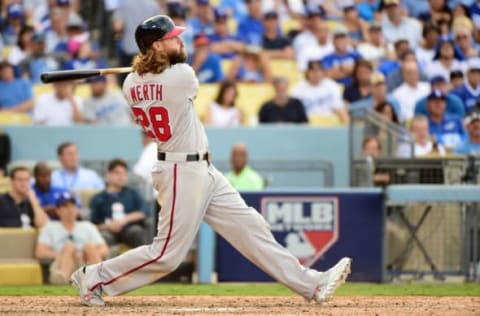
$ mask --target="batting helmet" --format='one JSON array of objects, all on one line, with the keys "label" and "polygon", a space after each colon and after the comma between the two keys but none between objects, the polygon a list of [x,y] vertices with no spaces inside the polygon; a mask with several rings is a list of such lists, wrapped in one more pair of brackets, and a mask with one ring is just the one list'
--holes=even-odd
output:
[{"label": "batting helmet", "polygon": [[167,39],[172,38],[177,36],[185,31],[185,27],[175,26],[175,25],[171,18],[165,15],[157,15],[147,19],[140,24],[136,29],[135,34],[135,39],[138,47],[142,53],[145,53],[146,51],[152,44],[154,42],[161,39]]}]

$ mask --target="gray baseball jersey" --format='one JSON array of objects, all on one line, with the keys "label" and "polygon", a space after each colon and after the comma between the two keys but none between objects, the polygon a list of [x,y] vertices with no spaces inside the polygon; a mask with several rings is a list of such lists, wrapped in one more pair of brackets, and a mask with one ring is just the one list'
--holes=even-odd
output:
[{"label": "gray baseball jersey", "polygon": [[92,291],[99,287],[109,295],[118,295],[153,282],[177,268],[184,258],[203,220],[228,241],[247,258],[271,276],[291,289],[310,300],[313,295],[323,273],[302,266],[297,259],[275,240],[266,221],[255,209],[248,207],[240,195],[214,166],[206,160],[186,161],[186,154],[202,153],[208,149],[208,142],[204,129],[193,108],[193,102],[198,90],[198,82],[192,68],[186,64],[175,64],[160,74],[147,74],[143,76],[133,73],[128,76],[124,83],[123,91],[139,124],[158,141],[158,151],[165,153],[164,160],[157,162],[153,169],[153,183],[158,192],[162,210],[159,215],[158,232],[151,245],[141,246],[112,259],[87,267],[86,272],[87,284]]}]

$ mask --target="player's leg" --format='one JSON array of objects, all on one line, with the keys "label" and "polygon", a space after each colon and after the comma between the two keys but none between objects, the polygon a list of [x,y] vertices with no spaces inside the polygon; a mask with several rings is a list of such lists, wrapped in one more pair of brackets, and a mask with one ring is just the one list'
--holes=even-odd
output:
[{"label": "player's leg", "polygon": [[162,210],[159,215],[158,233],[152,244],[133,249],[119,256],[95,265],[87,266],[86,271],[86,284],[91,292],[101,288],[104,292],[110,295],[116,295],[127,292],[150,283],[160,278],[176,269],[187,253],[203,218],[207,205],[205,197],[209,196],[208,190],[212,187],[213,179],[208,176],[205,166],[201,167],[197,163],[190,162],[186,163],[162,163],[162,171],[154,174],[154,180],[157,185],[156,187],[162,197]]},{"label": "player's leg", "polygon": [[324,273],[303,267],[296,258],[274,239],[268,224],[256,210],[247,206],[237,191],[233,189],[220,172],[216,171],[216,190],[205,216],[205,221],[247,258],[272,277],[307,299],[314,299],[320,302],[325,301],[344,280],[349,271],[350,259],[345,259],[340,261],[335,267]]}]

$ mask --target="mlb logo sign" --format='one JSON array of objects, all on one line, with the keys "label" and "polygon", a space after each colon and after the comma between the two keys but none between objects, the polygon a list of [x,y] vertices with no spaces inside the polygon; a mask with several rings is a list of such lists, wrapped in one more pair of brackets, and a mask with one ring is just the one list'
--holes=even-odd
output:
[{"label": "mlb logo sign", "polygon": [[277,240],[287,248],[291,253],[297,257],[302,264],[308,267],[312,266],[338,239],[339,227],[339,218],[338,199],[335,197],[315,197],[311,196],[297,197],[276,197],[263,197],[261,203],[261,213],[269,224]]}]

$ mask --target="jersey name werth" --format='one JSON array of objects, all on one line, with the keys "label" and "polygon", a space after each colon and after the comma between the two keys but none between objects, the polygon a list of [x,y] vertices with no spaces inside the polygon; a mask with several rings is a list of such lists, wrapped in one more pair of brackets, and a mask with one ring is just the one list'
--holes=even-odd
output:
[{"label": "jersey name werth", "polygon": [[162,85],[150,83],[151,84],[142,84],[136,85],[130,88],[130,96],[133,103],[138,103],[144,101],[161,101],[163,98]]}]

